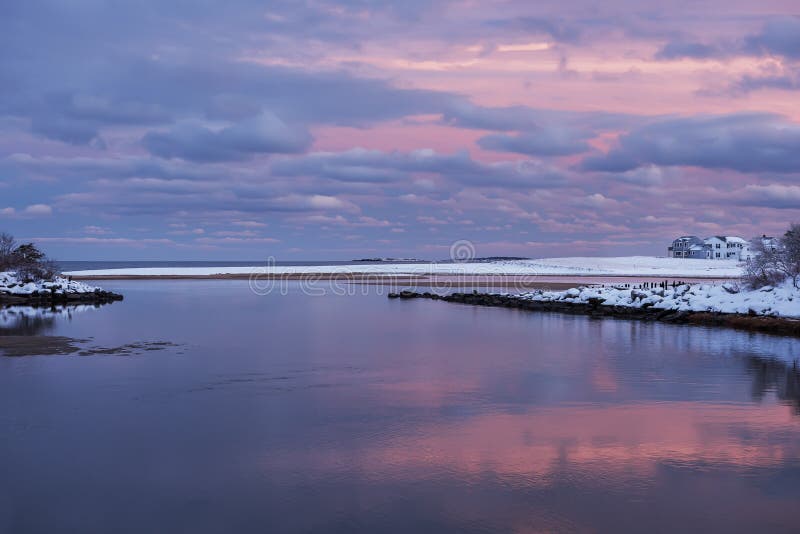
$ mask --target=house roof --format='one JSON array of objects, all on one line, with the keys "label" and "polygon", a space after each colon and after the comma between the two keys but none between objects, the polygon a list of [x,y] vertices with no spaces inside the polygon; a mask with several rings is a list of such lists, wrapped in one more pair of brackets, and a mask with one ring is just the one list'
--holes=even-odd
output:
[{"label": "house roof", "polygon": [[712,236],[706,239],[717,239],[724,242],[739,243],[747,243],[747,240],[737,236],[725,236],[715,235],[717,236]]}]

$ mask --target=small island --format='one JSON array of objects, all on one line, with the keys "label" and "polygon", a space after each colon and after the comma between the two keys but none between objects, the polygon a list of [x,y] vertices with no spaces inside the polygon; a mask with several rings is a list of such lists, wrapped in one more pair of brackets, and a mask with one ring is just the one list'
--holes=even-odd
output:
[{"label": "small island", "polygon": [[49,258],[32,243],[18,244],[10,234],[0,233],[0,306],[20,305],[41,306],[50,306],[61,304],[81,303],[86,304],[103,304],[124,299],[122,295],[64,277],[60,273],[57,263]]}]

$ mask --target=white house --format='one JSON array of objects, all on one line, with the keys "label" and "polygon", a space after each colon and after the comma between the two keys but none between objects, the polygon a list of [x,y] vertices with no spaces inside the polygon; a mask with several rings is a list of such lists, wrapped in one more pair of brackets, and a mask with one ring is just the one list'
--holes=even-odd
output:
[{"label": "white house", "polygon": [[763,234],[760,239],[765,249],[772,252],[776,252],[781,246],[780,240],[778,238],[770,236]]},{"label": "white house", "polygon": [[733,260],[742,261],[750,258],[751,254],[748,241],[740,237],[732,236],[712,236],[704,240],[704,245],[706,249],[708,259],[721,260]]},{"label": "white house", "polygon": [[[667,252],[670,257],[696,259],[730,260],[743,261],[750,259],[752,255],[748,241],[743,238],[735,236],[713,236],[702,240],[695,236],[681,236],[673,241]],[[772,246],[774,238],[763,237],[766,246]]]}]

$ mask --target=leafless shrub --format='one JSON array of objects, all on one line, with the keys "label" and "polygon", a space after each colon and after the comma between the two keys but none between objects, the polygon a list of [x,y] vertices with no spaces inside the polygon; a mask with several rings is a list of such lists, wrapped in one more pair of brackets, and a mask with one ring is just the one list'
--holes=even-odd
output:
[{"label": "leafless shrub", "polygon": [[61,275],[61,271],[57,262],[47,257],[43,258],[45,259],[39,261],[38,268],[39,266],[39,272],[41,279],[47,280],[51,280],[57,276]]},{"label": "leafless shrub", "polygon": [[11,234],[0,233],[0,271],[15,271],[19,278],[26,281],[50,280],[60,273],[57,263],[49,258],[32,243],[18,244]]},{"label": "leafless shrub", "polygon": [[751,243],[751,249],[754,253],[753,257],[746,263],[744,279],[745,283],[752,288],[756,288],[778,284],[787,279],[791,279],[796,289],[800,280],[800,224],[792,224],[789,229],[780,240],[777,248],[768,243],[762,238],[755,238]]},{"label": "leafless shrub", "polygon": [[781,239],[780,256],[778,264],[778,269],[791,279],[795,288],[798,288],[798,283],[800,279],[800,224],[795,223],[791,225],[789,229]]}]

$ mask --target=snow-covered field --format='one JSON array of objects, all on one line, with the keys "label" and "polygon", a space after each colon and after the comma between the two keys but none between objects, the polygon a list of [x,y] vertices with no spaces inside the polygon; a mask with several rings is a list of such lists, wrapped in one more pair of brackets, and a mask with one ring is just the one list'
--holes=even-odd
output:
[{"label": "snow-covered field", "polygon": [[682,285],[675,288],[657,289],[588,288],[584,287],[571,289],[564,291],[535,291],[518,295],[519,298],[537,301],[559,301],[577,303],[586,303],[593,299],[602,299],[603,306],[650,307],[658,309],[681,311],[730,313],[746,314],[751,313],[768,316],[800,318],[800,291],[794,288],[789,280],[777,287],[770,286],[755,290],[742,289],[738,283]]},{"label": "snow-covered field", "polygon": [[0,295],[4,294],[17,295],[29,295],[39,291],[55,292],[56,294],[73,293],[92,293],[100,289],[78,281],[72,281],[58,277],[51,281],[44,281],[24,283],[17,279],[13,272],[0,272]]},{"label": "snow-covered field", "polygon": [[579,276],[584,275],[677,277],[696,278],[733,278],[741,275],[742,269],[735,261],[701,260],[691,260],[657,257],[635,256],[606,258],[590,257],[555,258],[531,260],[517,260],[486,262],[395,264],[387,263],[364,265],[330,266],[281,266],[267,265],[247,267],[181,267],[159,268],[130,268],[66,272],[73,276],[196,276],[266,274],[339,274],[343,273],[397,275],[568,275]]}]

